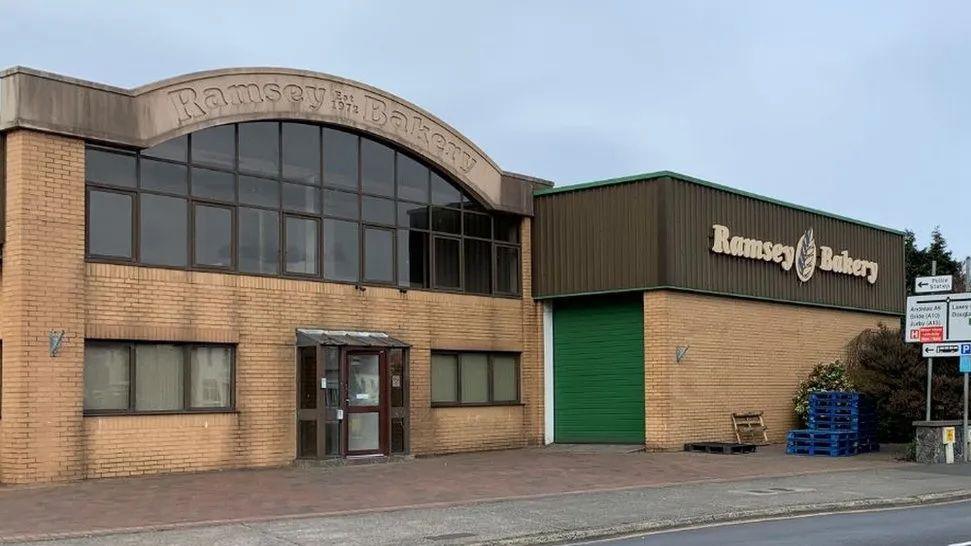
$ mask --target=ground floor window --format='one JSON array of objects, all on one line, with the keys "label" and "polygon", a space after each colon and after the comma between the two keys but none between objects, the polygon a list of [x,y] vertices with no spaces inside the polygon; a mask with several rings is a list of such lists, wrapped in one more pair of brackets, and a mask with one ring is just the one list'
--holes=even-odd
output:
[{"label": "ground floor window", "polygon": [[224,411],[234,408],[234,348],[228,345],[128,342],[90,341],[85,344],[84,375],[84,410],[86,414],[212,411]]},{"label": "ground floor window", "polygon": [[519,376],[518,355],[509,353],[464,352],[433,351],[431,361],[432,406],[437,406],[514,404],[519,402]]}]

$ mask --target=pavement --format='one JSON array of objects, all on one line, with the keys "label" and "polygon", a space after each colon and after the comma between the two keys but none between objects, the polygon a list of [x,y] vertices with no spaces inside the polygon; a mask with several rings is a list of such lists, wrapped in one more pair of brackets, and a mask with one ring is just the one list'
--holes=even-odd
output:
[{"label": "pavement", "polygon": [[519,544],[569,541],[745,518],[780,516],[810,512],[924,503],[971,497],[971,466],[922,466],[897,460],[886,452],[843,458],[786,456],[779,447],[762,448],[754,455],[712,455],[689,453],[629,453],[621,449],[552,447],[429,458],[386,464],[337,467],[245,470],[89,481],[57,486],[0,488],[0,542],[54,541],[59,544],[349,544]]}]

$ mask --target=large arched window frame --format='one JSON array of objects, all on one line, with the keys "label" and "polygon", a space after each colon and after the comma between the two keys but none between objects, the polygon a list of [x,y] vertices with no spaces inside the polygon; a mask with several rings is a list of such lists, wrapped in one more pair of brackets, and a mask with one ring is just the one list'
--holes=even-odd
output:
[{"label": "large arched window frame", "polygon": [[269,121],[222,125],[198,131],[139,152],[89,144],[86,150],[87,214],[87,253],[89,260],[128,263],[158,267],[317,279],[326,281],[509,296],[520,294],[520,217],[490,213],[440,173],[414,157],[373,138],[342,129],[306,123]]}]

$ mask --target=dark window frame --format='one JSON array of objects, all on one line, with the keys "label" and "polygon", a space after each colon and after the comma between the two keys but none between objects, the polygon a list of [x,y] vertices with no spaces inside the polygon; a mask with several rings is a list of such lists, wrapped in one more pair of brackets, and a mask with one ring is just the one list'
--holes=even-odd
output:
[{"label": "dark window frame", "polygon": [[[88,185],[85,190],[85,228],[84,232],[85,244],[85,253],[88,258],[115,263],[132,264],[139,263],[138,256],[139,222],[138,213],[139,209],[138,202],[138,192],[134,188],[126,190],[113,186],[100,186]],[[90,224],[88,220],[91,208],[90,200],[92,191],[107,193],[115,193],[127,196],[131,199],[131,214],[130,239],[131,243],[130,254],[128,258],[117,256],[93,254],[90,249]]]},{"label": "dark window frame", "polygon": [[[500,406],[512,406],[523,405],[522,398],[521,363],[521,353],[509,351],[472,351],[450,350],[431,350],[431,356],[441,355],[456,356],[456,402],[431,402],[431,407],[435,408],[442,407],[477,407]],[[464,354],[486,355],[488,364],[487,378],[487,402],[462,402],[461,380],[462,370],[461,357]],[[494,360],[495,356],[513,357],[515,364],[516,388],[516,395],[515,400],[507,401],[494,401]],[[433,377],[432,369],[429,369],[429,378]],[[429,382],[429,394],[432,386]],[[433,365],[430,358],[429,367]]]},{"label": "dark window frame", "polygon": [[[88,143],[86,148],[133,157],[136,163],[135,186],[115,186],[86,180],[87,192],[93,189],[126,193],[133,198],[132,223],[132,255],[129,259],[89,253],[89,229],[86,215],[85,234],[86,257],[90,261],[180,270],[232,273],[245,275],[320,281],[363,286],[396,287],[403,292],[413,289],[491,297],[522,299],[522,249],[521,236],[513,244],[496,239],[497,213],[488,212],[456,184],[453,180],[425,162],[388,141],[341,127],[286,120],[268,120],[277,124],[277,174],[271,178],[265,174],[256,176],[278,183],[279,203],[276,207],[240,203],[239,176],[255,176],[239,169],[239,145],[240,123],[226,124],[232,127],[235,151],[232,169],[198,161],[193,156],[193,134],[184,135],[186,151],[185,161],[157,157],[135,150]],[[185,266],[141,263],[140,219],[142,194],[176,197],[186,200],[188,207],[187,230],[188,260]],[[239,209],[244,207],[278,212],[279,244],[277,273],[259,273],[239,271]],[[195,210],[198,205],[227,207],[232,209],[232,251],[230,267],[198,265],[195,256]],[[289,123],[314,126],[317,130],[321,147],[319,183],[283,177],[284,126]],[[326,261],[324,223],[327,218],[357,223],[359,268],[356,281],[327,278],[324,265]],[[287,215],[318,219],[317,274],[287,272],[285,252],[285,225]],[[325,130],[336,130],[354,136],[357,149],[357,189],[329,183],[324,176],[325,149]],[[363,183],[361,148],[366,138],[391,148],[395,155],[391,196],[364,191]],[[365,279],[365,231],[369,228],[394,229],[392,264],[394,278],[390,283]],[[401,230],[425,232],[428,242],[423,268],[426,273],[421,286],[401,283],[397,257]],[[489,292],[466,292],[464,250],[466,238],[490,242],[492,255],[490,277],[492,281]],[[143,159],[187,166],[187,192],[183,194],[142,188],[141,173]],[[459,240],[458,286],[443,286],[435,280],[435,239],[442,236]],[[401,157],[418,163],[427,169],[427,195],[425,202],[398,197],[398,167]],[[194,195],[193,174],[197,168],[232,175],[234,196],[231,201]],[[515,292],[497,292],[496,244],[515,248],[519,255],[518,288]],[[311,187],[319,191],[319,213],[300,212],[284,207],[282,195],[284,183]],[[394,222],[388,225],[368,222],[363,218],[363,205],[365,197],[376,197],[390,200],[393,204]],[[353,219],[325,213],[326,191],[338,191],[357,197],[357,218]],[[491,217],[492,235],[489,239],[466,234],[465,218],[467,213],[482,214]],[[433,204],[432,178],[439,177],[459,192],[460,200],[447,206]],[[402,227],[399,207],[403,203],[424,208],[428,225],[424,228]],[[434,208],[445,208],[457,212],[460,222],[458,233],[436,231],[434,224]],[[90,194],[86,192],[86,205]]]},{"label": "dark window frame", "polygon": [[[323,273],[323,256],[321,251],[323,247],[323,219],[319,216],[312,215],[293,212],[284,212],[282,219],[282,244],[280,248],[280,252],[282,256],[282,276],[293,277],[298,277],[312,280],[321,277]],[[316,229],[316,250],[314,263],[315,273],[304,273],[291,271],[287,269],[287,219],[290,218],[314,222]]]},{"label": "dark window frame", "polygon": [[[238,224],[237,215],[239,207],[217,202],[194,201],[190,203],[189,219],[190,241],[190,259],[191,267],[196,269],[219,272],[230,272],[237,270],[236,242],[238,235]],[[221,266],[198,263],[196,255],[196,214],[198,207],[202,207],[219,208],[228,210],[230,214],[230,264],[227,266]]]},{"label": "dark window frame", "polygon": [[[161,341],[123,340],[111,340],[91,339],[85,341],[85,349],[90,346],[100,346],[127,347],[129,354],[129,389],[127,409],[105,409],[99,410],[83,409],[83,416],[146,415],[236,413],[237,357],[237,344]],[[136,410],[136,347],[140,345],[173,345],[181,347],[183,352],[183,368],[182,372],[183,390],[182,410]],[[219,407],[192,408],[190,404],[191,398],[191,367],[190,361],[191,349],[195,347],[217,347],[230,349],[230,379],[229,406]]]}]

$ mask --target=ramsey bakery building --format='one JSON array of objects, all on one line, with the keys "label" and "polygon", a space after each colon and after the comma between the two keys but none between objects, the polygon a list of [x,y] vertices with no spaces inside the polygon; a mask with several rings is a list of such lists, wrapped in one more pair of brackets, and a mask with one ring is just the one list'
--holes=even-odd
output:
[{"label": "ramsey bakery building", "polygon": [[904,296],[902,233],[666,172],[566,187],[502,170],[478,147],[435,116],[382,90],[334,76],[286,69],[229,69],[187,75],[128,90],[23,68],[0,71],[0,483],[27,483],[164,472],[283,465],[297,460],[425,455],[563,443],[627,443],[674,450],[687,440],[732,440],[731,412],[764,410],[772,441],[795,423],[790,398],[814,364],[839,357],[846,342],[865,328],[898,323]]}]

